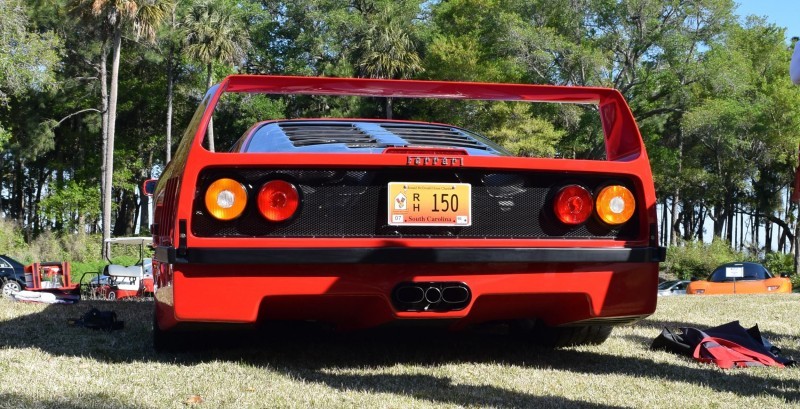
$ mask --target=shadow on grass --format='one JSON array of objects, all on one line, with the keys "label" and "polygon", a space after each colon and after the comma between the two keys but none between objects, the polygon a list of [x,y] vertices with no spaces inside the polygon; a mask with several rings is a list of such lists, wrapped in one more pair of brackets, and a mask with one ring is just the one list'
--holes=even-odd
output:
[{"label": "shadow on grass", "polygon": [[[130,404],[130,405],[121,404],[118,400],[113,399],[107,394],[99,394],[87,396],[83,396],[85,401],[74,402],[71,397],[65,397],[53,396],[52,398],[44,400],[32,400],[31,398],[21,394],[12,394],[0,393],[0,407],[15,408],[33,407],[43,409],[84,409],[88,407],[98,407],[97,402],[105,402],[102,407],[112,407],[122,409],[131,409],[140,408],[141,405]],[[91,402],[94,404],[88,404],[85,402]]]},{"label": "shadow on grass", "polygon": [[442,378],[426,375],[390,375],[386,374],[370,375],[336,375],[317,372],[306,378],[306,381],[322,383],[330,387],[347,391],[353,390],[371,393],[387,393],[412,397],[439,403],[453,404],[463,407],[529,408],[552,407],[611,408],[619,407],[572,400],[557,396],[535,396],[486,385],[475,385],[453,384],[449,378]]},{"label": "shadow on grass", "polygon": [[[384,374],[334,374],[331,370],[358,369],[402,364],[429,367],[453,364],[501,364],[593,375],[622,375],[637,378],[645,377],[669,382],[688,383],[744,397],[775,396],[793,403],[800,403],[800,379],[776,381],[741,370],[721,371],[713,367],[699,367],[677,363],[658,362],[639,356],[618,356],[603,352],[603,346],[590,348],[551,350],[534,347],[524,340],[498,331],[476,331],[452,333],[436,329],[389,329],[339,333],[314,327],[277,325],[257,331],[204,334],[189,352],[157,355],[151,348],[151,304],[139,302],[111,302],[93,301],[71,306],[53,305],[38,313],[26,315],[0,323],[0,348],[36,348],[54,355],[87,357],[110,363],[159,362],[191,365],[219,361],[241,362],[286,374],[293,378],[322,384],[344,391],[354,390],[402,395],[448,404],[506,407],[568,406],[605,407],[555,396],[535,396],[489,385],[455,385],[450,378],[424,375]],[[66,319],[79,317],[92,306],[105,310],[113,309],[125,323],[124,330],[107,332],[67,326]],[[645,322],[645,326],[656,328],[663,326],[691,326],[691,323]],[[634,336],[630,340],[646,349],[650,342],[643,337]]]}]

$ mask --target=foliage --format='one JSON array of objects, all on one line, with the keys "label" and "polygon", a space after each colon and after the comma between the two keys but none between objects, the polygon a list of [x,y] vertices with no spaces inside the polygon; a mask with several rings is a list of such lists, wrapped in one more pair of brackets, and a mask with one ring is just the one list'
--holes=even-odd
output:
[{"label": "foliage", "polygon": [[63,226],[65,232],[75,232],[82,231],[86,220],[95,219],[99,217],[99,209],[100,201],[99,192],[96,188],[87,186],[74,180],[70,180],[67,185],[60,188],[57,187],[55,191],[41,201],[40,206],[42,212],[45,217],[51,220],[58,220],[57,223]]},{"label": "foliage", "polygon": [[402,21],[402,17],[392,3],[386,3],[382,9],[365,17],[368,22],[366,29],[361,33],[359,41],[356,47],[356,62],[357,72],[364,76],[372,78],[408,78],[423,70],[420,57],[417,53],[414,35],[410,21]]},{"label": "foliage", "polygon": [[[800,137],[800,87],[791,87],[786,72],[790,52],[783,29],[756,17],[738,18],[733,0],[461,0],[439,1],[411,0],[178,0],[73,0],[12,2],[0,2],[0,174],[0,213],[15,226],[12,240],[57,242],[65,233],[92,234],[112,225],[114,235],[129,235],[146,228],[146,207],[136,187],[154,170],[165,167],[167,93],[172,83],[174,129],[184,128],[210,82],[233,72],[335,76],[356,76],[603,86],[615,87],[627,97],[642,132],[652,165],[660,206],[676,205],[667,227],[675,244],[718,237],[762,255],[775,251],[757,235],[733,234],[734,217],[745,217],[755,229],[773,227],[767,241],[779,235],[787,243],[796,230],[798,206],[790,207],[783,196],[793,177]],[[483,133],[518,155],[602,159],[605,151],[597,106],[485,103],[479,101],[339,98],[326,96],[244,97],[222,101],[214,120],[220,146],[228,147],[253,123],[269,118],[380,116],[447,122]],[[118,92],[111,178],[112,219],[101,224],[98,201],[101,194],[104,138],[109,130],[102,115],[109,112],[109,74],[114,68],[112,50],[119,51]],[[42,243],[35,251],[59,257],[58,247]],[[704,220],[714,220],[713,231],[704,232]],[[686,253],[698,250],[689,243]]]},{"label": "foliage", "polygon": [[701,279],[705,278],[719,265],[735,261],[755,261],[750,257],[742,253],[738,253],[731,249],[730,244],[722,240],[716,240],[711,243],[706,243],[695,241],[685,243],[681,246],[672,246],[668,248],[666,261],[663,265],[668,273],[682,279],[690,279],[694,277]]},{"label": "foliage", "polygon": [[211,67],[216,62],[236,64],[241,63],[249,46],[249,37],[243,25],[244,23],[235,4],[230,2],[212,1],[207,0],[194,5],[186,16],[180,30],[185,38],[186,54],[208,68],[209,82],[211,78]]},{"label": "foliage", "polygon": [[59,62],[61,42],[53,31],[36,32],[30,30],[25,8],[16,0],[0,1],[0,41],[2,45],[0,49],[0,102],[6,102],[9,95],[20,93],[27,89],[44,90],[55,85],[56,81],[54,70]]},{"label": "foliage", "polygon": [[794,257],[792,254],[770,253],[766,255],[763,261],[763,265],[772,273],[777,276],[782,274],[794,272]]},{"label": "foliage", "polygon": [[22,262],[30,260],[26,243],[25,242],[21,227],[15,223],[0,217],[0,254],[6,254]]},{"label": "foliage", "polygon": [[490,116],[495,119],[495,126],[485,134],[491,137],[511,153],[517,156],[554,157],[556,153],[556,146],[566,132],[562,130],[557,130],[550,121],[531,115],[529,104],[494,104],[490,109]]}]

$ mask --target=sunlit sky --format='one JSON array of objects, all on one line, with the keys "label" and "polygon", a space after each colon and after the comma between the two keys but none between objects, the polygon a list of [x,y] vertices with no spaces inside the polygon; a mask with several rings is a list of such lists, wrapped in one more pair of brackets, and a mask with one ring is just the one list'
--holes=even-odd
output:
[{"label": "sunlit sky", "polygon": [[794,36],[800,37],[800,3],[796,0],[733,0],[738,4],[737,13],[741,18],[748,15],[754,15],[766,17],[767,21],[776,25],[787,28],[786,33],[787,40]]}]

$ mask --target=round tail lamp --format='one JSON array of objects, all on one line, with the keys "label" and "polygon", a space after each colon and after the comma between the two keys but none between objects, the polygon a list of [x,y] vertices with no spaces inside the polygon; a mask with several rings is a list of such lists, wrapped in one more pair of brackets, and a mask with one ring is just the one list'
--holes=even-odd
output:
[{"label": "round tail lamp", "polygon": [[633,215],[635,208],[635,199],[629,189],[619,185],[611,185],[602,189],[597,196],[596,205],[598,217],[607,224],[612,225],[619,225],[628,221]]},{"label": "round tail lamp", "polygon": [[246,207],[247,201],[247,191],[243,184],[235,180],[227,178],[223,178],[215,181],[207,188],[205,196],[205,204],[208,211],[215,219],[226,221],[231,220],[240,216]]},{"label": "round tail lamp", "polygon": [[577,185],[569,185],[562,188],[556,195],[554,202],[554,212],[558,219],[563,223],[569,225],[578,225],[583,223],[589,218],[592,213],[593,207],[593,201],[590,193],[584,187]]},{"label": "round tail lamp", "polygon": [[257,202],[259,210],[263,217],[268,220],[274,222],[278,222],[286,220],[293,216],[298,208],[299,204],[299,195],[297,189],[293,184],[280,180],[274,180],[265,184],[261,189],[258,195]]}]

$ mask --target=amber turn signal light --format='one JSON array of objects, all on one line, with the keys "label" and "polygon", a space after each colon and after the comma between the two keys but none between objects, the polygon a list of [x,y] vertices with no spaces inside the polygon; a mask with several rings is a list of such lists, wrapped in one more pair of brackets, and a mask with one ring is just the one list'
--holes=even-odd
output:
[{"label": "amber turn signal light", "polygon": [[294,215],[299,205],[299,195],[297,189],[293,184],[280,180],[274,180],[265,184],[259,192],[257,201],[259,210],[263,217],[270,221],[277,222],[283,221],[288,219]]},{"label": "amber turn signal light", "polygon": [[597,196],[596,202],[596,206],[598,217],[605,223],[611,225],[619,225],[628,221],[633,215],[635,208],[635,200],[630,190],[623,186],[617,185],[611,185],[602,189]]},{"label": "amber turn signal light", "polygon": [[558,219],[563,223],[569,225],[578,225],[585,222],[591,215],[593,208],[593,203],[591,195],[584,187],[577,185],[569,185],[564,187],[557,193],[554,203],[554,211]]},{"label": "amber turn signal light", "polygon": [[208,211],[214,218],[225,221],[234,219],[240,216],[246,207],[247,201],[247,192],[245,187],[239,182],[235,180],[227,178],[223,178],[215,181],[207,188],[205,196],[205,204]]}]

